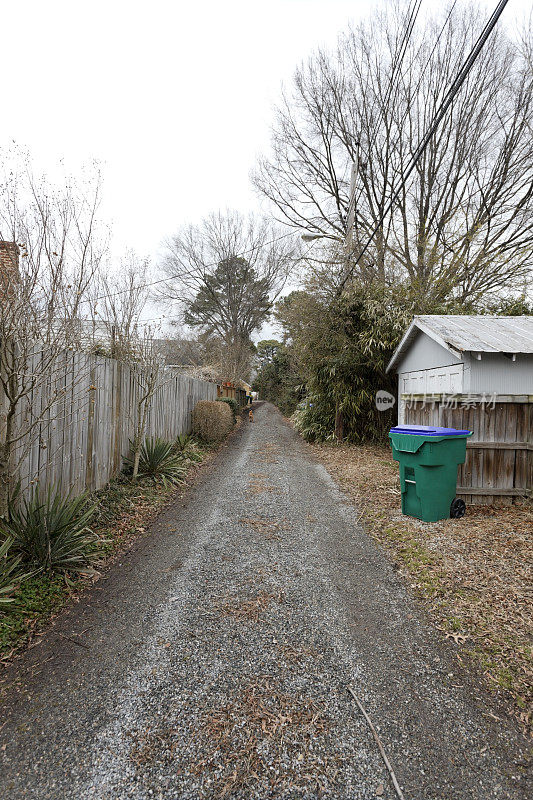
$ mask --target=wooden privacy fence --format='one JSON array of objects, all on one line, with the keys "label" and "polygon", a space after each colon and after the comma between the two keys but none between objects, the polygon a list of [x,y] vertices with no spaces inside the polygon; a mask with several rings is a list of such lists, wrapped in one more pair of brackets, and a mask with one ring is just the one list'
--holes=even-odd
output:
[{"label": "wooden privacy fence", "polygon": [[405,420],[407,424],[440,426],[471,430],[474,434],[467,442],[467,452],[465,464],[459,467],[457,493],[467,502],[475,504],[489,504],[497,501],[504,504],[511,504],[514,497],[531,495],[533,491],[533,395],[450,395],[436,394],[423,397],[416,395],[402,395],[402,400],[405,404]]},{"label": "wooden privacy fence", "polygon": [[[100,488],[119,472],[136,429],[138,401],[143,391],[138,369],[102,356],[71,352],[60,354],[46,376],[40,376],[33,391],[22,403],[17,422],[20,429],[30,431],[17,446],[14,461],[16,478],[20,478],[23,492],[37,482],[41,487],[58,486],[63,494]],[[151,401],[146,434],[172,441],[177,435],[191,431],[191,413],[198,400],[216,400],[217,385],[180,374],[165,372]]]}]

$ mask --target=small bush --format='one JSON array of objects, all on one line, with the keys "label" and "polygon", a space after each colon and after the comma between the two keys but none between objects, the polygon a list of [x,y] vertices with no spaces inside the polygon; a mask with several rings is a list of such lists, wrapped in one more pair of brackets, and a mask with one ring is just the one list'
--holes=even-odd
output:
[{"label": "small bush", "polygon": [[100,555],[100,540],[88,527],[96,506],[88,504],[87,495],[62,497],[58,490],[49,489],[45,497],[36,489],[28,499],[24,497],[15,508],[10,508],[8,518],[0,524],[0,537],[12,541],[12,553],[21,557],[22,563],[37,573],[93,573],[91,565]]},{"label": "small bush", "polygon": [[193,431],[198,437],[207,442],[219,442],[229,433],[233,426],[233,418],[232,411],[228,404],[215,401],[199,401],[194,409],[192,417],[193,427]]},{"label": "small bush", "polygon": [[232,412],[233,416],[233,421],[236,422],[238,411],[239,413],[239,405],[234,398],[224,397],[219,397],[216,401],[225,403],[229,406]]},{"label": "small bush", "polygon": [[[186,470],[183,457],[175,452],[174,444],[157,437],[153,438],[146,438],[141,448],[138,473],[138,477],[148,477],[155,481],[161,480],[165,486],[172,483],[179,483]],[[123,460],[128,473],[133,469],[134,456],[132,454]]]}]

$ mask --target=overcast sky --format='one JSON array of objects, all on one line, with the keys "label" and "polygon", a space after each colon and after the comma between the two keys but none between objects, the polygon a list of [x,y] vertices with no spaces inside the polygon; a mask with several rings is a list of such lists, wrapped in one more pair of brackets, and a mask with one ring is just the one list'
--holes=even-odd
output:
[{"label": "overcast sky", "polygon": [[[319,45],[334,45],[339,32],[368,12],[372,1],[350,0],[190,0],[138,2],[134,0],[108,0],[3,3],[0,55],[1,107],[0,148],[8,147],[13,140],[30,150],[37,169],[52,173],[61,158],[74,175],[90,159],[102,161],[104,180],[104,214],[114,227],[113,252],[116,256],[129,246],[154,260],[163,237],[219,208],[259,209],[259,202],[250,185],[249,176],[258,154],[268,149],[272,110],[279,97],[282,82],[289,81],[295,67]],[[530,0],[511,0],[504,14],[508,25],[530,9]],[[423,0],[423,11],[437,6],[437,0]],[[486,5],[492,11],[495,0]]]},{"label": "overcast sky", "polygon": [[[339,32],[371,5],[353,0],[207,0],[139,3],[114,0],[20,2],[3,4],[0,60],[2,123],[0,130],[0,147],[6,147],[13,140],[30,149],[37,168],[50,171],[61,157],[74,173],[82,162],[97,158],[104,165],[105,211],[113,223],[116,252],[129,245],[143,254],[154,256],[162,238],[184,223],[195,222],[215,208],[234,207],[244,211],[259,204],[250,186],[249,175],[258,154],[268,147],[272,108],[279,95],[281,82],[289,80],[296,65],[320,44],[333,45]],[[511,0],[506,13],[509,19],[530,4],[524,0]],[[425,0],[426,9],[436,0]]]}]

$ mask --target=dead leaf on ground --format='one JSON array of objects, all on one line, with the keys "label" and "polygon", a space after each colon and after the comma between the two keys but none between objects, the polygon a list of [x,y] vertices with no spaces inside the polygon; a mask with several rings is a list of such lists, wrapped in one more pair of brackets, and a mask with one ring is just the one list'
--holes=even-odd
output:
[{"label": "dead leaf on ground", "polygon": [[483,668],[483,673],[490,688],[507,693],[511,710],[522,724],[525,716],[530,724],[533,715],[533,672],[530,648],[531,619],[533,615],[533,597],[530,590],[533,580],[533,504],[526,500],[507,505],[469,505],[463,519],[427,523],[401,514],[398,465],[393,462],[389,448],[375,445],[312,445],[314,452],[341,486],[353,499],[361,510],[365,529],[388,550],[447,637],[457,644],[473,643],[460,651]]}]

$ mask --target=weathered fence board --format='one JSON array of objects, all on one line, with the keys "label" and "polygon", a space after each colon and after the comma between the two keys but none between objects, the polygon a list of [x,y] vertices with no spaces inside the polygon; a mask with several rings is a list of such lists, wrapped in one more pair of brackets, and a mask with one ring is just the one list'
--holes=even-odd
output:
[{"label": "weathered fence board", "polygon": [[[14,481],[20,477],[22,491],[27,491],[37,483],[45,490],[50,486],[57,486],[64,495],[71,491],[75,494],[102,487],[120,470],[136,428],[138,402],[142,392],[138,369],[101,356],[67,352],[59,355],[43,379],[39,378],[31,393],[21,402],[17,420],[20,430],[29,429],[29,433],[17,444],[14,459],[16,466]],[[178,374],[165,373],[152,399],[147,425],[146,435],[172,440],[179,434],[190,432],[192,423],[191,413],[198,400],[216,400],[217,388],[215,384]],[[39,375],[41,358],[36,354],[29,368]]]},{"label": "weathered fence board", "polygon": [[498,396],[492,399],[468,395],[432,395],[426,397],[403,395],[401,399],[405,406],[405,420],[407,424],[440,426],[472,430],[474,435],[467,441],[467,452],[465,464],[460,466],[458,474],[458,493],[466,502],[476,504],[488,504],[496,501],[502,504],[512,504],[513,498],[530,494],[533,490],[533,396]]}]

